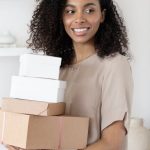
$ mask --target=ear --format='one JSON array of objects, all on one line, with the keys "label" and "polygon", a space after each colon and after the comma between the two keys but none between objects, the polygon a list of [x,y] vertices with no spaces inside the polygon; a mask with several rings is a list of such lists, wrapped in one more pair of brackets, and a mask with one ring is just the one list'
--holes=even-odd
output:
[{"label": "ear", "polygon": [[101,23],[103,23],[105,19],[106,11],[106,10],[105,8],[102,12],[101,21]]}]

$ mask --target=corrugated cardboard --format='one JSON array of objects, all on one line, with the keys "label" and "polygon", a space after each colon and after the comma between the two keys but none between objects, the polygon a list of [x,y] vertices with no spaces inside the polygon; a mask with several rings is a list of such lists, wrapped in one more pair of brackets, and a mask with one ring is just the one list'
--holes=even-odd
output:
[{"label": "corrugated cardboard", "polygon": [[37,77],[48,78],[55,79],[59,79],[59,73],[61,62],[61,58],[57,57],[43,55],[31,54],[22,54],[20,58],[20,62],[19,75],[22,76]]},{"label": "corrugated cardboard", "polygon": [[5,119],[3,118],[4,123],[0,123],[4,125],[3,137],[2,141],[7,144],[26,149],[82,149],[86,147],[87,143],[88,129],[88,125],[89,119],[87,118],[82,117],[53,116],[44,117],[40,116],[36,116],[20,114],[5,112]]},{"label": "corrugated cardboard", "polygon": [[13,76],[12,78],[10,92],[10,97],[22,99],[35,100],[39,101],[52,102],[54,103],[59,102],[63,102],[64,100],[64,94],[66,86],[66,82],[64,81],[48,79],[40,78],[25,77],[17,76]]},{"label": "corrugated cardboard", "polygon": [[54,103],[41,102],[28,100],[19,99],[9,98],[2,98],[2,109],[5,111],[14,112],[18,113],[29,114],[43,116],[61,115],[63,115],[65,112],[65,104],[64,102]]}]

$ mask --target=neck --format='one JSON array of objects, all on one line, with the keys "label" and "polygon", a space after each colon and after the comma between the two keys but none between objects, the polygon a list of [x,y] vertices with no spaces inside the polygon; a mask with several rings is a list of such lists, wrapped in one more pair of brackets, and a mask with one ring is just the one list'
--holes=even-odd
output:
[{"label": "neck", "polygon": [[92,42],[84,44],[86,43],[76,43],[74,42],[73,44],[75,52],[75,58],[74,63],[77,63],[83,60],[89,56],[95,53],[95,50],[94,43]]}]

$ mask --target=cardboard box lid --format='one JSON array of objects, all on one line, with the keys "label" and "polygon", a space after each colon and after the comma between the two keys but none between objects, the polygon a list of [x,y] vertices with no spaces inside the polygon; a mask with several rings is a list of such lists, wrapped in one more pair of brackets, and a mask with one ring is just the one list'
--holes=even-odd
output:
[{"label": "cardboard box lid", "polygon": [[35,77],[44,78],[59,79],[60,67],[61,63],[61,59],[60,57],[56,57],[36,54],[25,54],[20,56],[20,60],[19,75],[22,76],[26,76]]},{"label": "cardboard box lid", "polygon": [[3,110],[13,112],[26,114],[30,114],[42,116],[57,115],[63,115],[65,112],[65,104],[64,102],[52,103],[43,102],[27,100],[22,99],[8,98],[2,98],[2,108]]},{"label": "cardboard box lid", "polygon": [[51,64],[52,66],[56,66],[60,67],[61,63],[61,58],[59,57],[50,56],[38,54],[24,54],[20,56],[20,63],[25,62],[33,62],[34,63],[35,62],[41,64],[46,63],[47,64]]}]

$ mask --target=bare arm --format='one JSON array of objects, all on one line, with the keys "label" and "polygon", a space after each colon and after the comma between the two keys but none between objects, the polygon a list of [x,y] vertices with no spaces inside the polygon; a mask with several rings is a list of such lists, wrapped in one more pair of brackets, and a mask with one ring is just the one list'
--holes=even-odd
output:
[{"label": "bare arm", "polygon": [[126,131],[124,126],[123,121],[119,121],[115,122],[103,130],[102,133],[101,139],[97,142],[88,146],[85,150],[122,150],[123,144],[124,144]]}]

